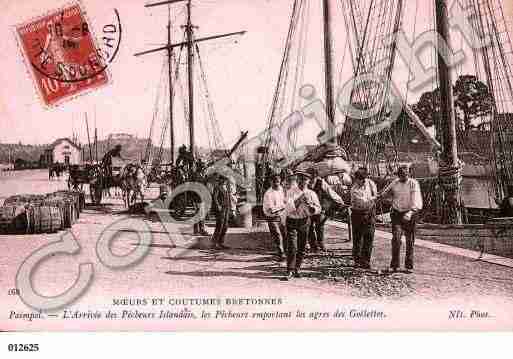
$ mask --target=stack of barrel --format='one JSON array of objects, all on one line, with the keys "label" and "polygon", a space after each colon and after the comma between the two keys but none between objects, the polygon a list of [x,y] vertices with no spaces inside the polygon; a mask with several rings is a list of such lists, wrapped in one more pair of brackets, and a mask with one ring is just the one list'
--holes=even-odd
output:
[{"label": "stack of barrel", "polygon": [[42,195],[17,195],[7,198],[0,210],[0,234],[44,233],[53,233],[62,229],[71,228],[78,218],[85,205],[85,201],[84,194],[80,192],[66,191],[58,191],[53,193]]}]

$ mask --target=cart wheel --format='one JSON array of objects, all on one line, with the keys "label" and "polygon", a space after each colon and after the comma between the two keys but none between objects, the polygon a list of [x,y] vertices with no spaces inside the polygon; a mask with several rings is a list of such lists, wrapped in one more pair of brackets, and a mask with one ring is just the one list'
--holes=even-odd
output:
[{"label": "cart wheel", "polygon": [[168,208],[170,213],[173,218],[190,218],[194,217],[197,213],[198,209],[193,199],[197,195],[193,192],[187,191],[177,195],[170,203]]},{"label": "cart wheel", "polygon": [[103,192],[101,186],[90,186],[90,193],[92,202],[94,205],[98,205],[101,204]]}]

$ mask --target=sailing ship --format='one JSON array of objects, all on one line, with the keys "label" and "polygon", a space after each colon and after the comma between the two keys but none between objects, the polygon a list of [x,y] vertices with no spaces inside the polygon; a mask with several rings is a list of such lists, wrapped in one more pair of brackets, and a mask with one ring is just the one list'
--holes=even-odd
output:
[{"label": "sailing ship", "polygon": [[[152,121],[150,128],[148,145],[145,152],[145,162],[150,166],[154,164],[159,167],[174,167],[177,159],[175,155],[176,139],[176,132],[175,100],[178,91],[184,101],[183,108],[188,134],[188,150],[186,154],[192,163],[199,157],[199,149],[197,143],[197,120],[195,115],[198,107],[195,100],[197,86],[203,95],[206,118],[204,122],[210,148],[210,155],[220,149],[224,149],[222,153],[226,156],[236,151],[226,150],[223,137],[215,113],[208,86],[206,74],[200,50],[199,44],[205,42],[217,39],[243,35],[246,31],[241,31],[198,38],[195,35],[195,27],[192,22],[192,0],[171,0],[152,3],[145,5],[146,8],[168,5],[167,42],[164,46],[136,53],[135,56],[145,55],[163,51],[168,53],[162,72],[167,78],[167,83],[161,83],[160,89],[167,95],[162,97],[158,93]],[[185,3],[186,19],[186,24],[182,26],[183,30],[183,42],[172,43],[171,5],[176,3]],[[180,76],[180,66],[184,48],[186,53],[186,74],[187,90],[183,88]],[[154,151],[151,140],[154,135],[156,124],[159,120],[161,124],[160,137],[158,141],[158,150]],[[163,155],[164,145],[169,131],[169,162],[165,163]],[[185,154],[186,140],[182,145],[182,154]],[[167,106],[167,112],[162,112],[160,108]],[[199,87],[194,79],[199,76]]]},{"label": "sailing ship", "polygon": [[[357,78],[369,74],[385,80],[385,86],[381,83],[360,83],[353,86],[350,97],[351,106],[363,112],[374,108],[373,115],[363,120],[336,112],[334,97],[334,71],[332,29],[332,1],[322,0],[323,13],[324,75],[326,115],[328,121],[344,129],[335,134],[336,144],[344,149],[353,165],[365,165],[381,188],[389,181],[393,171],[402,162],[418,161],[421,157],[404,152],[408,131],[412,126],[431,151],[431,157],[437,160],[438,177],[420,179],[426,206],[417,230],[419,237],[434,241],[501,255],[513,256],[513,218],[496,218],[496,211],[481,211],[480,216],[472,216],[472,209],[466,208],[461,198],[462,165],[459,150],[472,133],[468,130],[463,137],[456,124],[453,72],[446,60],[451,54],[433,53],[433,64],[437,71],[432,87],[439,94],[433,107],[437,119],[434,124],[435,134],[420,119],[417,108],[408,104],[408,89],[402,101],[402,111],[396,122],[391,121],[393,89],[390,85],[398,57],[397,38],[403,27],[406,2],[402,0],[384,0],[344,1],[340,2],[347,33],[344,51],[349,50],[353,76]],[[491,95],[492,101],[487,115],[488,159],[493,166],[488,167],[493,197],[500,201],[506,194],[506,186],[513,184],[513,114],[513,93],[511,65],[508,58],[513,51],[500,0],[466,0],[461,2],[463,14],[475,28],[480,42],[487,34],[490,41],[478,49],[472,47],[475,76]],[[279,76],[268,122],[268,129],[279,119],[279,112],[292,102],[291,112],[297,109],[298,83],[304,62],[305,32],[311,0],[295,0],[293,4],[290,26]],[[448,0],[432,0],[431,5],[434,33],[454,50],[449,24]],[[269,168],[273,149],[263,146],[260,167]],[[316,147],[291,166],[297,166],[321,153],[324,144]],[[417,34],[416,26],[420,1],[410,3],[415,4],[414,39]],[[295,79],[292,91],[287,92],[287,82],[289,78]],[[386,219],[387,207],[383,206],[379,218]],[[379,129],[375,132],[368,131],[370,126]]]}]

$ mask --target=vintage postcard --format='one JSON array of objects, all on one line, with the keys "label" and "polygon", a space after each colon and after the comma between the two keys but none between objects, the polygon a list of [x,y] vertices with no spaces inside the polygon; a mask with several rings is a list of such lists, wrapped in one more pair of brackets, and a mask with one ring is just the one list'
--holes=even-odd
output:
[{"label": "vintage postcard", "polygon": [[[1,84],[0,93],[0,331],[380,331],[403,330],[511,331],[513,324],[513,4],[504,0],[219,0],[38,0],[2,1]],[[37,346],[11,344],[8,351],[38,351]]]}]

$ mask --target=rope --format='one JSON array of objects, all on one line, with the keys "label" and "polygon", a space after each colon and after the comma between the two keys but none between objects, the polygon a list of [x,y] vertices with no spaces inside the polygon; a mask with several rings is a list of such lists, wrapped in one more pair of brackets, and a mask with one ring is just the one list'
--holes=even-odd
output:
[{"label": "rope", "polygon": [[[303,0],[295,0],[293,4],[292,14],[285,46],[284,53],[281,63],[279,72],[278,79],[274,93],[270,110],[268,117],[268,124],[267,131],[268,135],[265,140],[265,145],[268,149],[272,140],[271,135],[271,129],[274,127],[276,119],[276,113],[278,106],[278,101],[280,96],[280,92],[284,79],[284,75],[287,69],[287,65],[289,60],[289,55],[291,46],[297,23],[298,12],[300,11]],[[264,163],[268,162],[269,151],[263,155]]]},{"label": "rope", "polygon": [[225,144],[222,135],[219,124],[216,117],[214,106],[208,87],[207,75],[204,69],[203,62],[200,53],[198,45],[196,43],[196,51],[198,56],[198,60],[201,77],[204,88],[205,98],[207,105],[210,123],[214,139],[215,146],[218,148],[225,148]]}]

